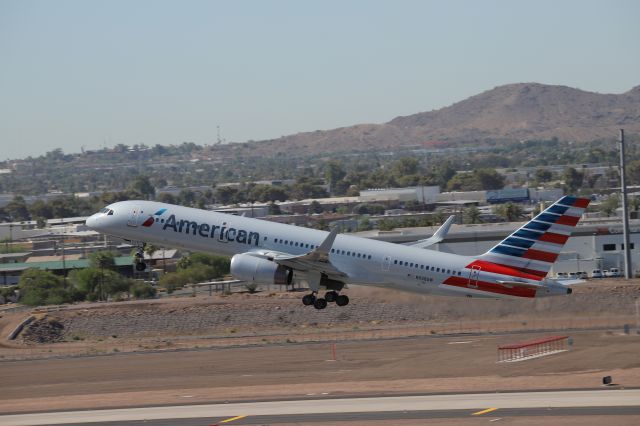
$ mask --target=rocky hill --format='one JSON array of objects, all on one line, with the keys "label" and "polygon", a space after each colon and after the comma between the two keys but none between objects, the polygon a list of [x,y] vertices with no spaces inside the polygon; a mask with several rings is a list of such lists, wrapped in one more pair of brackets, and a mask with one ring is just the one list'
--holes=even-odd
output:
[{"label": "rocky hill", "polygon": [[558,139],[581,142],[616,137],[618,129],[622,127],[629,133],[640,133],[640,85],[623,94],[600,94],[563,86],[546,85],[535,83],[520,83],[500,86],[441,109],[397,118],[383,124],[363,124],[324,131],[305,132],[270,140],[251,143],[248,147],[264,153],[284,152],[306,154],[357,150],[382,149],[411,145],[446,146],[454,142],[466,142],[484,140]]}]

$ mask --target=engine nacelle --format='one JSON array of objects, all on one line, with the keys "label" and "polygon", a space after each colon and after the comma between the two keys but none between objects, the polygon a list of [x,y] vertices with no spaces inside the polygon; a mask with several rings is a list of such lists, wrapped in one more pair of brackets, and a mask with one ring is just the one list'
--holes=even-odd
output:
[{"label": "engine nacelle", "polygon": [[291,269],[266,259],[253,256],[246,254],[237,254],[232,257],[230,267],[230,271],[234,278],[245,281],[266,284],[271,284],[286,285],[291,284],[293,275]]}]

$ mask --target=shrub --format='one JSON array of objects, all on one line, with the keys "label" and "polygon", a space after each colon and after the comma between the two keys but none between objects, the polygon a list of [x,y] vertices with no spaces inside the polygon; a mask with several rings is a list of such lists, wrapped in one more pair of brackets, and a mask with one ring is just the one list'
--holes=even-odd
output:
[{"label": "shrub", "polygon": [[48,271],[44,271],[36,269],[30,269],[22,273],[19,283],[21,295],[21,302],[27,305],[34,306],[50,304],[58,304],[69,303],[75,300],[77,295],[69,286],[65,284],[62,278]]},{"label": "shrub", "polygon": [[130,289],[130,293],[137,299],[141,299],[154,298],[156,295],[156,289],[148,283],[140,282],[136,282],[131,285]]},{"label": "shrub", "polygon": [[247,289],[247,291],[252,294],[253,294],[257,292],[258,284],[254,283],[248,283],[243,286]]}]

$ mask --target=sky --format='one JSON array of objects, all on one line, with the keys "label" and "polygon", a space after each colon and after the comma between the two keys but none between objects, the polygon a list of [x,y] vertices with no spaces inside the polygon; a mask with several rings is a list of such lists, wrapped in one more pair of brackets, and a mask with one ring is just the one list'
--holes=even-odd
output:
[{"label": "sky", "polygon": [[216,143],[218,125],[223,140],[240,142],[275,138],[294,133],[366,123],[383,123],[397,116],[438,109],[503,84],[529,82],[564,85],[601,93],[622,93],[640,84],[640,2],[634,0],[570,1],[461,0],[445,1],[306,0],[276,1],[180,1],[0,0],[0,160],[38,156],[60,147],[66,154],[122,144],[178,144],[187,141],[203,144]]}]

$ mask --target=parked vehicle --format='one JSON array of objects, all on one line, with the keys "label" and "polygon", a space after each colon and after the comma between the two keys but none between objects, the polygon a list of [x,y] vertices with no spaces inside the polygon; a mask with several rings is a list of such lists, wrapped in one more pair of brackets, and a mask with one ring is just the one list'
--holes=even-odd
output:
[{"label": "parked vehicle", "polygon": [[603,274],[601,270],[599,269],[593,269],[591,273],[591,278],[603,278]]},{"label": "parked vehicle", "polygon": [[618,268],[610,268],[607,272],[606,270],[604,276],[607,277],[618,277],[620,276],[620,272]]},{"label": "parked vehicle", "polygon": [[564,272],[558,272],[556,275],[556,279],[567,279],[568,277],[568,273]]},{"label": "parked vehicle", "polygon": [[581,279],[587,279],[588,277],[588,275],[586,271],[580,271],[582,272],[578,272],[578,278]]},{"label": "parked vehicle", "polygon": [[568,279],[579,279],[579,277],[578,272],[569,272],[568,275]]}]

